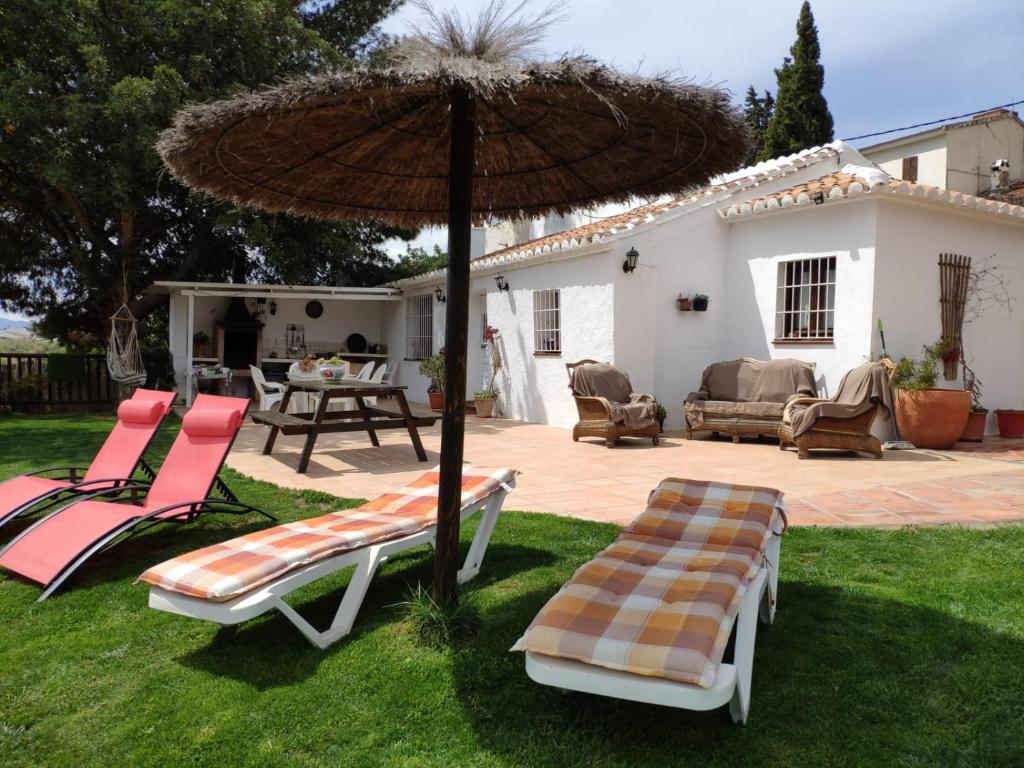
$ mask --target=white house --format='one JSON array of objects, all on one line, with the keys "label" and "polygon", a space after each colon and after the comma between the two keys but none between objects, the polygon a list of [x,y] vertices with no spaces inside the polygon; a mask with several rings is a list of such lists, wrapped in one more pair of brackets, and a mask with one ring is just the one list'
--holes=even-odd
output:
[{"label": "white house", "polygon": [[[950,191],[979,195],[992,187],[1006,186],[1006,180],[1024,178],[1024,124],[1016,113],[1005,109],[997,109],[973,116],[970,120],[945,125],[876,144],[859,150],[864,156],[895,178],[944,188]],[[997,181],[1001,174],[1005,174],[1002,182]]]},{"label": "white house", "polygon": [[[683,400],[698,385],[703,368],[712,362],[746,356],[761,358],[794,357],[816,362],[822,392],[831,394],[844,372],[882,351],[875,321],[884,319],[889,356],[913,355],[940,336],[938,254],[958,253],[999,265],[1012,296],[1024,296],[1024,207],[896,178],[845,143],[837,142],[736,172],[695,193],[658,202],[479,256],[472,262],[471,337],[469,392],[487,382],[490,372],[481,333],[489,324],[498,330],[504,366],[497,382],[503,415],[532,422],[570,427],[577,417],[567,386],[565,364],[585,357],[610,361],[628,370],[636,389],[654,394],[669,408],[669,426],[681,426]],[[991,311],[965,329],[965,350],[984,386],[985,403],[991,408],[1024,408],[1024,312]],[[382,305],[382,328],[388,347],[411,359],[438,349],[442,343],[444,306],[433,294],[445,282],[444,270],[400,281],[403,301]],[[417,375],[415,359],[403,362],[400,377],[416,400],[425,397],[425,382]],[[708,294],[708,312],[678,311],[677,295]],[[636,271],[626,273],[623,263],[630,248],[639,253]]]}]

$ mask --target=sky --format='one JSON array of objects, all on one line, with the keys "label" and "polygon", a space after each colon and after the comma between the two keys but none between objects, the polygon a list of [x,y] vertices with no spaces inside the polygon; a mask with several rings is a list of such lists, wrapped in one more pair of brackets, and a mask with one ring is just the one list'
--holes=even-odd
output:
[{"label": "sky", "polygon": [[[1024,0],[987,0],[967,3],[948,0],[815,0],[811,4],[819,32],[825,76],[824,92],[835,121],[835,139],[845,139],[1024,100],[1019,53],[1024,35]],[[649,74],[669,72],[728,89],[740,103],[748,85],[775,93],[775,72],[794,40],[801,0],[568,0],[561,22],[552,27],[539,52],[548,58],[564,53],[584,53],[621,70]],[[384,31],[400,35],[423,18],[421,12],[408,4],[383,23]],[[435,8],[458,7],[463,13],[475,14],[488,0],[434,0]],[[423,232],[416,245],[445,244],[444,230]],[[899,135],[895,134],[851,142],[858,148]],[[544,0],[536,0],[530,7],[538,11],[548,5]]]}]

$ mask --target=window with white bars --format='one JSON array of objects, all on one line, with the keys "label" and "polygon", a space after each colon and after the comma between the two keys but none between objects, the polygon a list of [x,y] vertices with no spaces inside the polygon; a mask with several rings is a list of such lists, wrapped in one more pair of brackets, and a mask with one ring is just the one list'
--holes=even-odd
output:
[{"label": "window with white bars", "polygon": [[778,266],[778,282],[776,310],[776,338],[781,340],[804,339],[831,340],[833,336],[835,307],[836,257],[821,257],[781,262]]},{"label": "window with white bars", "polygon": [[560,316],[560,289],[547,289],[533,292],[535,353],[561,353]]},{"label": "window with white bars", "polygon": [[407,297],[406,302],[406,358],[414,360],[426,359],[433,355],[433,305],[434,299],[432,293],[420,296]]}]

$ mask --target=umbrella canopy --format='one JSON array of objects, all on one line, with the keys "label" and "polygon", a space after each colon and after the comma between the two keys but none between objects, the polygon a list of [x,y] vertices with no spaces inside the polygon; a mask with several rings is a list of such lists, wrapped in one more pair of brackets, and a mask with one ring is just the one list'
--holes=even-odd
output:
[{"label": "umbrella canopy", "polygon": [[434,31],[416,32],[398,49],[391,65],[377,70],[347,71],[301,79],[229,100],[183,109],[157,145],[169,170],[185,184],[239,204],[307,217],[376,220],[407,227],[447,223],[449,233],[445,344],[446,383],[434,571],[433,598],[439,603],[455,600],[464,433],[470,237],[473,220],[528,217],[684,190],[738,166],[747,149],[746,123],[722,91],[668,79],[625,76],[579,56],[545,64],[525,63],[525,52],[550,21],[550,11],[534,19],[513,19],[524,3],[506,14],[504,0],[494,0],[474,26],[466,27],[454,12],[438,15],[421,4]]},{"label": "umbrella canopy", "polygon": [[234,202],[274,212],[333,219],[368,218],[410,227],[447,223],[452,91],[463,91],[476,103],[475,158],[472,210],[475,218],[516,218],[568,212],[583,206],[682,191],[736,167],[746,148],[746,126],[723,92],[686,83],[622,75],[589,60],[576,58],[525,66],[450,57],[420,70],[394,67],[380,71],[344,72],[307,78],[229,100],[185,108],[161,137],[158,148],[173,174],[188,185]]}]

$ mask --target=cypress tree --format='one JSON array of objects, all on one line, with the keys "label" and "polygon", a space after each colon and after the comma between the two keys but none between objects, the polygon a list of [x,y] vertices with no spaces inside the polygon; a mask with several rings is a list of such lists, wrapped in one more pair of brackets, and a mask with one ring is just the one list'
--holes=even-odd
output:
[{"label": "cypress tree", "polygon": [[781,68],[775,70],[777,78],[777,93],[774,112],[764,132],[760,159],[769,159],[833,141],[833,119],[822,91],[824,83],[824,69],[820,62],[821,53],[817,30],[809,3],[804,1],[796,27],[797,38]]},{"label": "cypress tree", "polygon": [[763,96],[759,96],[751,84],[747,90],[744,103],[744,114],[751,136],[751,144],[743,163],[744,167],[757,163],[764,147],[764,133],[774,111],[774,100],[770,92],[766,90]]}]

